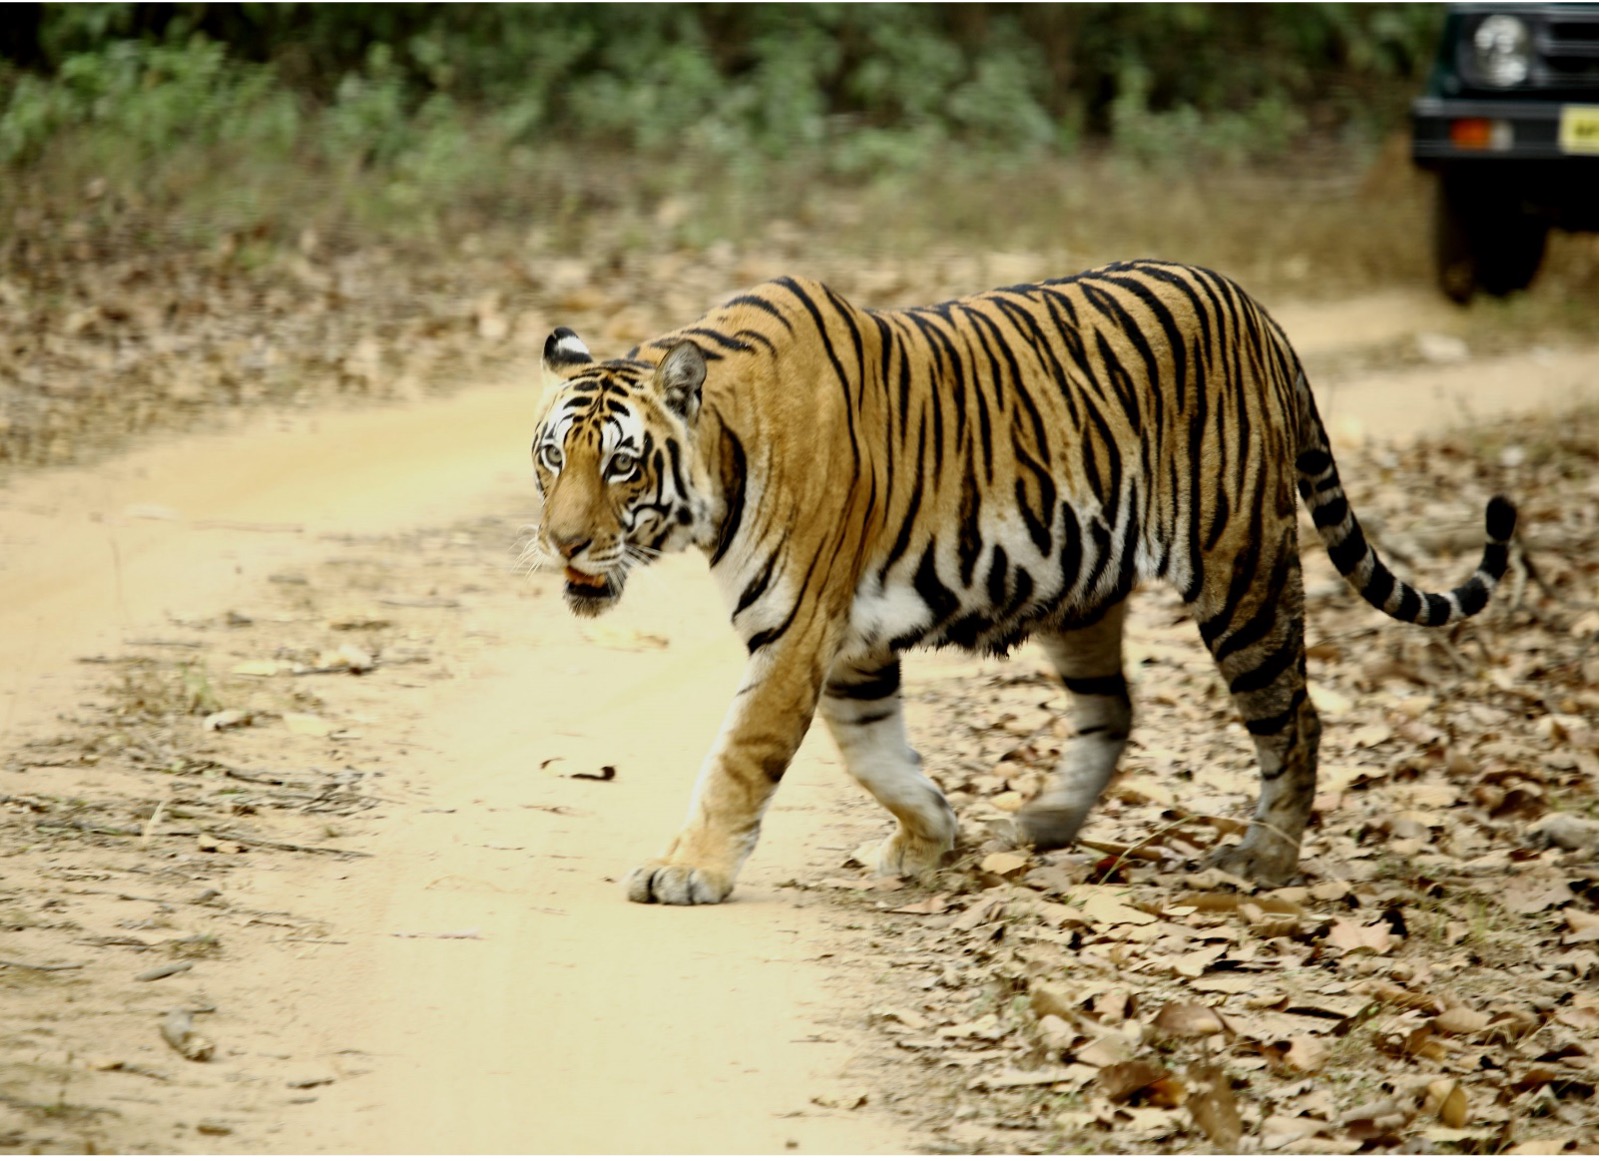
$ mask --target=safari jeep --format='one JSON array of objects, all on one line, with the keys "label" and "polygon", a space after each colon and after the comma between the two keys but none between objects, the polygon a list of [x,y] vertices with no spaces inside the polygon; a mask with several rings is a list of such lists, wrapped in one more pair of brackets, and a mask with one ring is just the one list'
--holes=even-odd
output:
[{"label": "safari jeep", "polygon": [[1539,269],[1550,228],[1597,231],[1599,218],[1598,5],[1475,3],[1450,6],[1425,94],[1413,102],[1413,157],[1416,164],[1436,173],[1435,262],[1439,286],[1453,300],[1466,303],[1478,289],[1499,296],[1526,287]]}]

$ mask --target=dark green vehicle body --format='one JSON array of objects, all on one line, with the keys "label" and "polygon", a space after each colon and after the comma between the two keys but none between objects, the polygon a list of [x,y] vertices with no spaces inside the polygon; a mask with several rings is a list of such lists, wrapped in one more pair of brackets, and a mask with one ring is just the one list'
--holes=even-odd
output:
[{"label": "dark green vehicle body", "polygon": [[1414,162],[1438,177],[1435,242],[1438,284],[1455,301],[1468,301],[1478,289],[1498,296],[1527,286],[1539,268],[1549,229],[1597,231],[1599,222],[1598,91],[1598,5],[1477,3],[1450,5],[1426,92],[1412,106]]}]

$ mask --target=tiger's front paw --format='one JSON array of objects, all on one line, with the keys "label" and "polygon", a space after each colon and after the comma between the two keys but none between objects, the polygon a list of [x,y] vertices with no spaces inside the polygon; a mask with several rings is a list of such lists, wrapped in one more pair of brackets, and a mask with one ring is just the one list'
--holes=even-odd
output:
[{"label": "tiger's front paw", "polygon": [[734,889],[733,875],[706,868],[654,860],[634,870],[628,879],[628,899],[640,903],[661,903],[677,905],[714,904],[724,901]]}]

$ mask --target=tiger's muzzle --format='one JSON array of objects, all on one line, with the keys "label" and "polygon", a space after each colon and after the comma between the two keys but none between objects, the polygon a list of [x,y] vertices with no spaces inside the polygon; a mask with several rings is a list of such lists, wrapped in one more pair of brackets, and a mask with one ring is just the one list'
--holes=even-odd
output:
[{"label": "tiger's muzzle", "polygon": [[595,617],[611,608],[621,597],[624,577],[621,568],[598,574],[588,573],[568,564],[564,568],[564,600],[571,612],[578,616]]}]

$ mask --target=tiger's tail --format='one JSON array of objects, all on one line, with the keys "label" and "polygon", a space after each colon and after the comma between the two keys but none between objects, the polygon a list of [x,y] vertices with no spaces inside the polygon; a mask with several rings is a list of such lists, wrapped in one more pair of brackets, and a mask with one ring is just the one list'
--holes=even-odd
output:
[{"label": "tiger's tail", "polygon": [[1424,592],[1396,576],[1371,547],[1346,497],[1307,379],[1298,367],[1297,387],[1300,398],[1299,453],[1296,458],[1297,486],[1336,569],[1370,605],[1400,621],[1429,626],[1444,626],[1480,613],[1508,566],[1509,547],[1516,525],[1516,508],[1508,498],[1497,494],[1487,502],[1485,514],[1486,543],[1476,571],[1469,579],[1446,594]]}]

